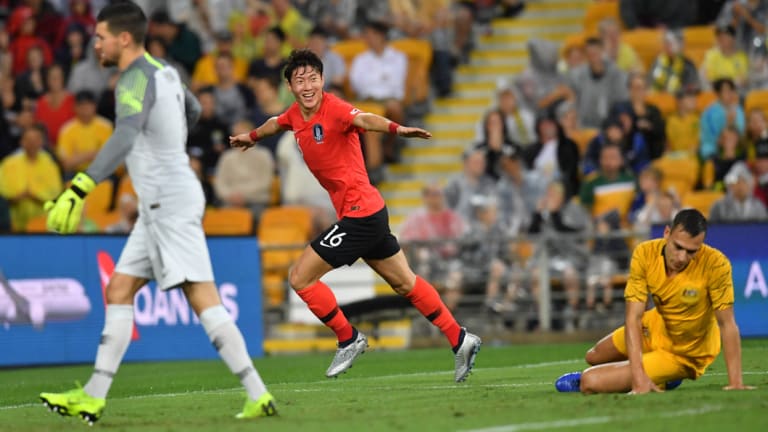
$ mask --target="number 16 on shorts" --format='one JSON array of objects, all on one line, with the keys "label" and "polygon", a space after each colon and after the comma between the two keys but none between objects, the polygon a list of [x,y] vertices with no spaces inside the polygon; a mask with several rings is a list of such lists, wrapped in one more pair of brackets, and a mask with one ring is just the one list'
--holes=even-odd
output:
[{"label": "number 16 on shorts", "polygon": [[320,242],[321,246],[329,248],[335,248],[341,245],[343,238],[347,233],[343,232],[337,232],[339,228],[338,224],[334,224],[331,230],[324,236]]}]

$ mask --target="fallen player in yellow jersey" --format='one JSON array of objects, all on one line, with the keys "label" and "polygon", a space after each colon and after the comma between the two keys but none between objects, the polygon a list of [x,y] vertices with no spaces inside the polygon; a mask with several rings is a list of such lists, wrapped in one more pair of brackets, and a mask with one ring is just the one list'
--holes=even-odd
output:
[{"label": "fallen player in yellow jersey", "polygon": [[[584,371],[565,374],[556,381],[558,391],[580,391],[585,394],[629,392],[635,394],[662,391],[666,388],[676,387],[682,379],[698,379],[715,359],[721,349],[721,333],[729,382],[725,390],[754,389],[742,382],[741,349],[740,335],[734,316],[734,294],[731,265],[727,257],[716,249],[704,244],[707,222],[703,215],[693,208],[678,212],[671,226],[666,226],[663,239],[649,240],[638,245],[633,252],[628,280],[625,290],[626,310],[625,326],[619,328],[602,339],[586,353],[586,362],[593,366]],[[655,307],[646,310],[649,294]]]}]

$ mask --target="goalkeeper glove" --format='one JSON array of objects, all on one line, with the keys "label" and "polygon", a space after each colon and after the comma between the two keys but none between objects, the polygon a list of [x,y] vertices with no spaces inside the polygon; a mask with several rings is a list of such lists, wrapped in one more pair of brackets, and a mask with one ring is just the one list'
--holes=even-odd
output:
[{"label": "goalkeeper glove", "polygon": [[47,226],[48,230],[62,234],[67,234],[75,232],[79,225],[86,195],[92,191],[96,185],[94,181],[86,174],[81,172],[74,177],[69,188],[64,191],[55,200],[46,202],[43,208],[48,212],[47,221]]}]

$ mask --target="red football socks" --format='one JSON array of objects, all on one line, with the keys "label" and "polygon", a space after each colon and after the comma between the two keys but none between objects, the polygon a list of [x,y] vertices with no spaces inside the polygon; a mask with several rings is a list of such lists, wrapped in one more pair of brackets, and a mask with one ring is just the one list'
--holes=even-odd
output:
[{"label": "red football socks", "polygon": [[441,331],[447,338],[452,347],[456,347],[459,343],[461,328],[449,310],[442,301],[437,291],[425,280],[417,275],[414,287],[406,296],[419,311],[425,317],[441,330]]},{"label": "red football socks", "polygon": [[324,324],[335,332],[339,342],[344,342],[350,340],[353,335],[353,328],[339,307],[336,299],[333,293],[329,287],[321,281],[317,281],[316,283],[304,289],[297,291],[297,293],[308,306],[315,316],[317,316]]}]

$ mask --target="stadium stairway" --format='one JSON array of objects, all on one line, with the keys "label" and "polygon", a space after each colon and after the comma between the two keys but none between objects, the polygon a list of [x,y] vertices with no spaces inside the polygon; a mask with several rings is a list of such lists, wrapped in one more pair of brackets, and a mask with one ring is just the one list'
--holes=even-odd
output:
[{"label": "stadium stairway", "polygon": [[[408,145],[403,151],[401,163],[388,166],[387,180],[379,185],[390,210],[392,232],[397,233],[405,217],[421,206],[420,190],[426,182],[438,180],[444,182],[462,169],[461,152],[473,142],[476,124],[486,110],[494,104],[497,81],[501,78],[510,78],[524,70],[528,63],[526,45],[528,38],[535,36],[555,41],[563,41],[567,35],[581,31],[586,6],[591,0],[528,0],[524,13],[513,19],[497,19],[490,24],[491,33],[477,38],[469,64],[459,66],[455,75],[455,89],[452,97],[435,100],[431,111],[424,120],[426,128],[433,133],[433,140],[409,140]],[[333,351],[336,347],[336,340],[324,326],[283,323],[269,326],[263,348],[269,354],[317,351]],[[442,340],[434,337],[418,338],[428,325],[422,318],[412,322],[409,316],[401,319],[383,321],[372,326],[364,323],[360,328],[373,337],[369,339],[373,349],[402,349],[425,340]],[[382,295],[393,294],[392,289],[380,278],[375,284],[375,292]]]},{"label": "stadium stairway", "polygon": [[526,2],[525,12],[513,19],[498,19],[491,22],[490,33],[476,38],[475,49],[471,55],[469,64],[459,66],[456,71],[453,97],[435,100],[431,112],[425,118],[425,127],[433,133],[433,139],[428,141],[411,139],[402,153],[402,162],[388,166],[387,180],[379,185],[389,207],[393,232],[397,233],[405,217],[421,205],[420,191],[425,183],[436,180],[444,181],[462,170],[461,152],[473,143],[476,125],[485,111],[495,103],[495,90],[498,80],[504,78],[509,79],[526,68],[528,63],[526,41],[533,36],[560,42],[570,34],[581,31],[586,5],[595,0],[532,0]]}]

